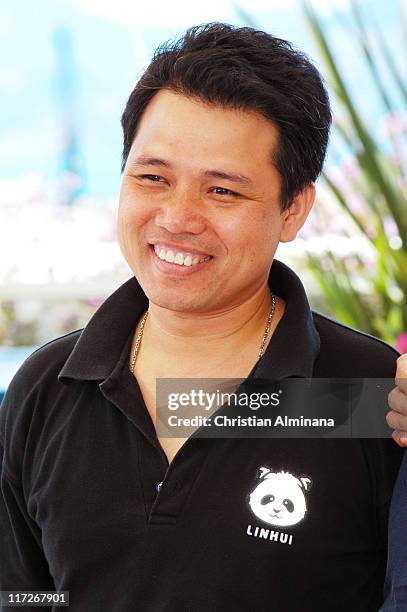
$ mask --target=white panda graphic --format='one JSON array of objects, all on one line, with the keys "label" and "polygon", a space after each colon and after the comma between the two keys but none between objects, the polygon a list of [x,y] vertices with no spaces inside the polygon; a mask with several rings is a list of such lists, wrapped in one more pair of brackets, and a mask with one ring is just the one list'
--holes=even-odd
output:
[{"label": "white panda graphic", "polygon": [[311,488],[311,479],[306,477],[298,478],[288,472],[274,472],[270,469],[266,467],[260,467],[259,472],[261,481],[249,495],[249,505],[253,513],[261,520],[271,525],[284,527],[294,525],[300,522],[304,518],[307,511],[307,506],[305,492]]}]

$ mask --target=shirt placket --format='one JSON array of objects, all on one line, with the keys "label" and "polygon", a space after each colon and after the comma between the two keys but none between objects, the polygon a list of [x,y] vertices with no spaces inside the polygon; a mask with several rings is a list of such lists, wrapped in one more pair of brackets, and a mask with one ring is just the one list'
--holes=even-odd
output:
[{"label": "shirt placket", "polygon": [[147,525],[171,525],[175,524],[200,472],[204,463],[208,445],[206,440],[189,437],[179,450],[170,464],[160,444],[152,421],[144,402],[139,386],[130,371],[126,369],[126,364],[118,364],[110,376],[100,385],[100,389],[106,400],[113,404],[122,412],[141,435],[137,438],[139,463],[139,472],[145,507]]}]

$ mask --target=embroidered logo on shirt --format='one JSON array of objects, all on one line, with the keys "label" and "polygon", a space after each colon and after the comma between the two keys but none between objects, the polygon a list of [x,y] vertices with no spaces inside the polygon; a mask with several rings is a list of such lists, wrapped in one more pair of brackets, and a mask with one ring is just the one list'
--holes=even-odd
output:
[{"label": "embroidered logo on shirt", "polygon": [[281,527],[285,527],[295,525],[303,520],[307,512],[307,502],[306,493],[310,490],[312,482],[310,478],[306,477],[298,478],[291,473],[282,471],[278,472],[273,472],[270,468],[264,467],[259,468],[259,475],[260,481],[249,495],[248,502],[251,510],[257,518],[270,525]]}]

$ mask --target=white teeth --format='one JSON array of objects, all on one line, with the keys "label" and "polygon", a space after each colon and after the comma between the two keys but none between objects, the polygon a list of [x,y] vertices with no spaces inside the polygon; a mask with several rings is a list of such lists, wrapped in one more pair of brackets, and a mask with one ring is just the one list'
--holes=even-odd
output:
[{"label": "white teeth", "polygon": [[179,265],[191,266],[202,262],[207,261],[212,258],[209,256],[204,256],[200,258],[199,256],[192,256],[189,254],[184,254],[181,252],[174,253],[174,251],[170,249],[166,249],[163,247],[154,246],[154,250],[157,256],[162,260]]}]

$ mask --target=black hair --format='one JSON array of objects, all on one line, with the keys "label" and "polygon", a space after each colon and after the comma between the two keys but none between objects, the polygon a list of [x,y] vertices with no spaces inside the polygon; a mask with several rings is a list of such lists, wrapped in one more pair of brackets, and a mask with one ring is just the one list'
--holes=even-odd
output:
[{"label": "black hair", "polygon": [[123,170],[143,112],[156,93],[163,88],[223,107],[257,112],[272,122],[278,132],[277,150],[272,151],[272,161],[281,177],[280,201],[282,210],[288,208],[294,196],[309,184],[315,181],[321,172],[326,152],[332,118],[328,94],[318,71],[306,55],[293,47],[292,43],[251,27],[238,27],[222,23],[214,22],[189,28],[181,39],[164,43],[155,52],[152,60],[137,83],[128,100],[121,121],[124,135],[122,165]]}]

